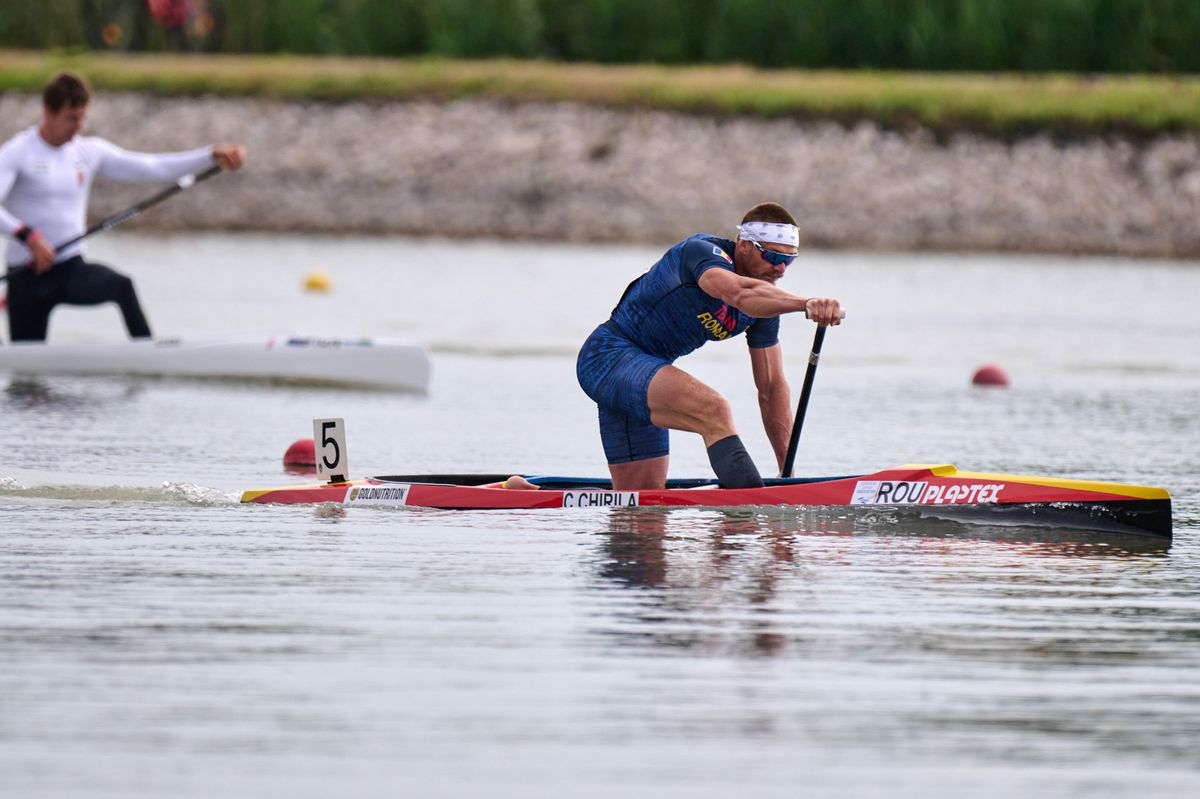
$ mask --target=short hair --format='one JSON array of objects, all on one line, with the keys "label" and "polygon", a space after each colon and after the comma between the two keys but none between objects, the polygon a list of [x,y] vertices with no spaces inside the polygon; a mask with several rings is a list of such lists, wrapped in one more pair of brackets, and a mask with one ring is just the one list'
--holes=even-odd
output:
[{"label": "short hair", "polygon": [[48,82],[43,91],[43,103],[46,108],[55,113],[60,111],[66,106],[74,108],[86,106],[89,102],[91,97],[91,91],[86,79],[74,73],[65,71],[59,73]]},{"label": "short hair", "polygon": [[779,204],[772,202],[765,202],[756,205],[747,212],[742,220],[742,224],[749,222],[762,222],[786,224],[798,226],[793,216]]}]

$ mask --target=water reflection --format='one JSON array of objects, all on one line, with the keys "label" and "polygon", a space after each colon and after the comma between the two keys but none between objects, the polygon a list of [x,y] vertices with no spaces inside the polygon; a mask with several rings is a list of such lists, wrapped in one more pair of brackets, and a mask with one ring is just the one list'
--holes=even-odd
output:
[{"label": "water reflection", "polygon": [[[89,410],[106,402],[109,398],[98,396],[91,393],[65,390],[58,384],[39,378],[28,376],[16,376],[10,380],[4,391],[4,403],[9,409],[20,411],[33,411],[60,410],[74,412]],[[136,384],[126,384],[125,388],[119,393],[116,399],[123,402],[140,394],[142,389]]]},{"label": "water reflection", "polygon": [[50,407],[72,408],[81,406],[85,403],[82,398],[56,391],[43,381],[35,378],[25,377],[18,377],[11,380],[5,390],[6,405],[16,410],[32,410]]},{"label": "water reflection", "polygon": [[[596,568],[600,584],[633,592],[609,606],[611,618],[600,621],[603,631],[629,644],[755,656],[777,655],[789,649],[812,653],[825,648],[833,638],[867,636],[857,647],[863,651],[947,650],[987,652],[1008,644],[991,640],[987,607],[1007,613],[1018,607],[1035,617],[1052,616],[1061,608],[1045,599],[1068,603],[1073,614],[1090,620],[1128,618],[1133,609],[1119,606],[1126,577],[1146,578],[1168,564],[1167,543],[1156,539],[1020,527],[1001,527],[919,519],[875,511],[858,515],[839,509],[674,509],[630,508],[610,511]],[[905,616],[909,608],[898,594],[937,604],[953,594],[955,602],[976,603],[962,629],[921,628]],[[1018,645],[1016,654],[1079,657],[1090,645],[1067,634],[1059,646],[1043,640],[1029,652]],[[881,613],[897,625],[886,636],[873,638],[852,629]],[[848,629],[830,638],[817,633],[834,617],[844,618]],[[821,619],[812,617],[818,607],[831,615]]]},{"label": "water reflection", "polygon": [[797,534],[818,535],[828,543],[820,559],[830,564],[846,556],[837,539],[853,536],[853,519],[830,515],[819,521],[806,514],[789,514],[786,520],[752,509],[614,509],[604,532],[603,558],[598,568],[601,579],[643,593],[632,606],[622,606],[623,622],[633,622],[634,628],[622,628],[621,635],[650,638],[654,643],[672,647],[727,646],[726,635],[733,635],[732,648],[748,653],[772,655],[784,648],[789,636],[776,617],[780,612],[774,601],[782,581],[804,578],[805,567],[813,561],[813,553],[797,556]]},{"label": "water reflection", "polygon": [[[611,512],[605,536],[608,558],[601,566],[601,575],[632,588],[661,588],[670,586],[668,575],[690,570],[702,565],[706,567],[706,584],[718,578],[745,557],[755,555],[759,561],[766,555],[764,566],[769,572],[777,564],[794,564],[795,558],[788,540],[792,533],[805,529],[805,525],[780,525],[768,516],[749,509],[708,509],[701,511],[687,511],[650,508],[621,508]],[[839,534],[853,533],[853,525],[842,522]],[[674,568],[668,568],[668,548],[674,548]],[[759,576],[765,586],[771,582],[768,573]]]}]

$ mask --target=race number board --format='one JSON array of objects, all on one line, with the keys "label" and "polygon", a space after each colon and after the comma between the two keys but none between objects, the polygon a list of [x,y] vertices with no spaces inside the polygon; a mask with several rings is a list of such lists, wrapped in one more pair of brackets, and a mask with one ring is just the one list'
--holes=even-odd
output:
[{"label": "race number board", "polygon": [[331,418],[329,419],[313,419],[313,426],[317,474],[320,480],[332,483],[346,482],[349,473],[345,439],[344,418]]}]

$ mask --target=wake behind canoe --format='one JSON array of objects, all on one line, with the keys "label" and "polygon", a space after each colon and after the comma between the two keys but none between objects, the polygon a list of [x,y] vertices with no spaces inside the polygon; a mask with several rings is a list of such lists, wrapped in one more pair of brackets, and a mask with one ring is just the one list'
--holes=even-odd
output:
[{"label": "wake behind canoe", "polygon": [[762,488],[724,489],[705,479],[671,480],[663,490],[614,491],[606,478],[528,477],[540,490],[508,490],[499,486],[508,475],[395,475],[345,482],[293,486],[245,491],[240,501],[247,503],[378,505],[462,510],[603,507],[722,507],[749,506],[834,507],[914,510],[928,516],[995,523],[1016,523],[1155,536],[1172,538],[1171,498],[1163,488],[1079,480],[958,471],[954,466],[913,464],[862,475],[836,477],[773,479]]}]

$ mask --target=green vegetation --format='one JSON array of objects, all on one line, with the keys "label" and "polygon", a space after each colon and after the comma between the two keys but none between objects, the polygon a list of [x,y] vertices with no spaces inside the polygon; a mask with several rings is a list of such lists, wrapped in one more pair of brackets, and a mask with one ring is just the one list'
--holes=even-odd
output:
[{"label": "green vegetation", "polygon": [[[771,68],[997,72],[1200,73],[1200,4],[1194,0],[217,0],[224,7],[222,49],[229,52],[404,57],[433,55],[450,58],[530,58],[583,63],[743,64]],[[0,6],[0,47],[78,47],[85,41],[80,10],[84,2],[103,3],[108,9],[122,0],[6,0]],[[166,48],[166,37],[151,36],[150,47]],[[138,8],[145,0],[123,0]]]},{"label": "green vegetation", "polygon": [[[101,0],[46,0],[0,4],[0,45],[43,50],[0,52],[0,88],[36,90],[53,69],[69,65],[89,75],[98,87],[171,93],[253,94],[324,99],[476,96],[510,100],[568,100],[624,107],[655,107],[710,114],[872,119],[891,126],[923,125],[941,134],[965,128],[1005,136],[1038,129],[1068,135],[1115,131],[1141,133],[1200,129],[1200,55],[1200,2],[1193,0],[612,0],[223,0],[220,46],[226,53],[260,53],[217,57],[171,57],[168,36],[151,24],[145,42],[156,54],[125,57],[86,53],[82,4]],[[145,0],[102,0],[106,10],[123,2],[137,11]]]},{"label": "green vegetation", "polygon": [[1200,78],[1032,76],[819,71],[759,70],[744,66],[697,67],[566,65],[535,61],[488,60],[307,58],[294,56],[129,55],[0,51],[0,90],[38,91],[55,70],[69,67],[86,75],[98,89],[144,91],[176,95],[249,95],[327,100],[482,97],[510,101],[570,101],[617,107],[652,107],[704,114],[875,120],[889,126],[923,125],[940,134],[965,129],[1006,136],[1040,129],[1067,136],[1108,132],[1152,134],[1175,130],[1200,130]]}]

